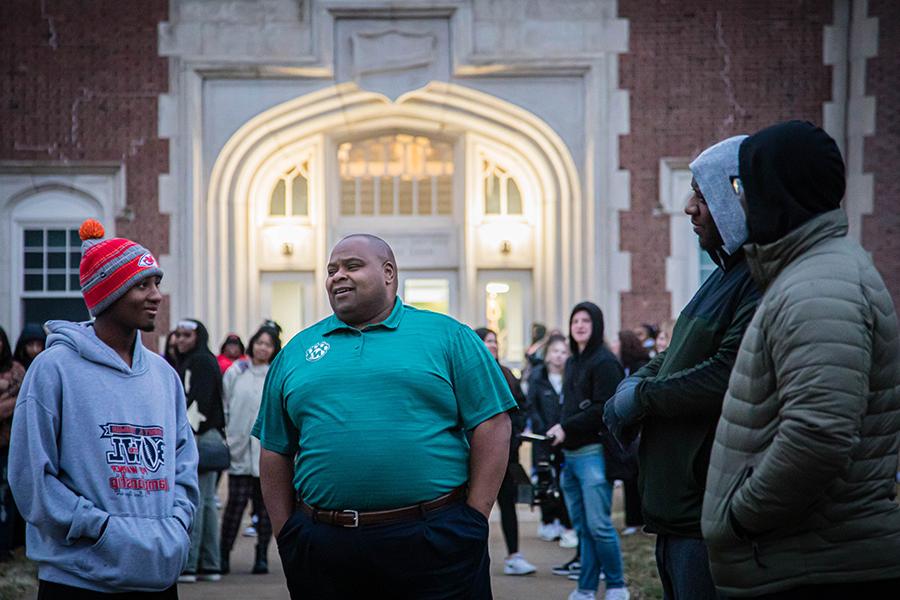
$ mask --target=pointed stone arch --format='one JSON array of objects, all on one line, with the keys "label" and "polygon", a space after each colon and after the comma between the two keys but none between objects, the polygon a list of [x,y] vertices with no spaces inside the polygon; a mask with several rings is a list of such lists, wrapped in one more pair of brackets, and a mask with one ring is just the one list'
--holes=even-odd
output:
[{"label": "pointed stone arch", "polygon": [[[490,95],[455,84],[434,81],[423,88],[405,94],[393,102],[382,95],[360,89],[353,83],[341,84],[288,101],[249,120],[226,143],[213,166],[208,191],[197,214],[202,224],[197,229],[197,282],[193,304],[203,308],[213,334],[235,329],[249,331],[254,272],[249,229],[250,225],[248,200],[253,194],[256,176],[288,149],[307,144],[320,144],[327,148],[330,137],[400,126],[421,132],[477,132],[478,136],[510,151],[537,182],[542,232],[536,238],[534,277],[536,315],[551,322],[563,323],[569,306],[588,295],[585,273],[593,267],[593,253],[585,251],[592,246],[582,239],[586,217],[578,173],[568,147],[547,123],[525,109]],[[320,217],[316,264],[325,264],[327,241]],[[321,186],[316,195],[322,199],[326,190]],[[463,275],[474,283],[474,272]]]}]

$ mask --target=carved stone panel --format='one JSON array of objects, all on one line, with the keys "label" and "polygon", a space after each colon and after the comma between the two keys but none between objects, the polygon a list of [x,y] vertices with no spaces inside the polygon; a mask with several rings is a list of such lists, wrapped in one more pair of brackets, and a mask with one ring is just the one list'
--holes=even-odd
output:
[{"label": "carved stone panel", "polygon": [[421,88],[430,81],[448,81],[450,75],[449,23],[446,18],[372,19],[349,19],[337,18],[335,22],[335,68],[337,80],[341,82],[352,81],[364,89],[384,94],[392,100],[409,91]]}]

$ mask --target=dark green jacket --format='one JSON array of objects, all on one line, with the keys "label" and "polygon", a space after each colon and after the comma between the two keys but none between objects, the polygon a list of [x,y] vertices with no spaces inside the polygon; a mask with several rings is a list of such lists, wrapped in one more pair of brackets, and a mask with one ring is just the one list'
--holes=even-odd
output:
[{"label": "dark green jacket", "polygon": [[636,398],[644,412],[639,453],[639,483],[646,526],[651,531],[689,537],[701,537],[700,518],[710,451],[728,382],[742,338],[758,304],[760,294],[751,277],[743,252],[739,251],[721,263],[720,268],[711,274],[681,313],[675,325],[670,346],[634,375],[644,379],[636,388]]}]

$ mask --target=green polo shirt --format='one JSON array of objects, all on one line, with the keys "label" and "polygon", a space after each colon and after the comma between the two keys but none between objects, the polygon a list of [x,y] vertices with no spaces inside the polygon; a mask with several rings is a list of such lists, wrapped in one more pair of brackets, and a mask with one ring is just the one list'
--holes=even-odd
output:
[{"label": "green polo shirt", "polygon": [[399,298],[386,321],[359,330],[349,326],[333,315],[297,334],[276,357],[267,376],[260,411],[252,432],[267,450],[295,457],[294,485],[306,502],[322,509],[377,510],[395,508],[430,500],[450,491],[468,481],[469,446],[465,433],[484,421],[516,406],[500,369],[473,330],[449,317],[403,305]]}]

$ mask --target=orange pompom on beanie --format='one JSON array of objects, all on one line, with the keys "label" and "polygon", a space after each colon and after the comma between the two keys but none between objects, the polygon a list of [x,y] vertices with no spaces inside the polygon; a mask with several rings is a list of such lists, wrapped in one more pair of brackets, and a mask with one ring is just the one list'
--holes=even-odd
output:
[{"label": "orange pompom on beanie", "polygon": [[80,226],[79,235],[83,241],[80,268],[80,285],[88,309],[95,318],[137,283],[147,277],[164,275],[153,255],[145,248],[134,242],[123,238],[102,239],[105,233],[103,226],[95,219],[88,219]]}]

